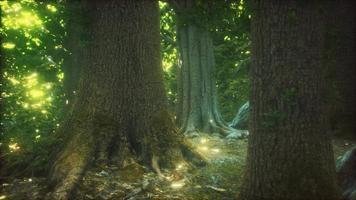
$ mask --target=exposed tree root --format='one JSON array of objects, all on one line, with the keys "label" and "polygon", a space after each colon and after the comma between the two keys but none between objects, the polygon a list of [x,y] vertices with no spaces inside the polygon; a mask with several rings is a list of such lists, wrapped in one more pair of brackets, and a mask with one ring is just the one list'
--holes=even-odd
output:
[{"label": "exposed tree root", "polygon": [[[137,162],[148,166],[159,175],[162,175],[161,168],[173,169],[180,162],[189,163],[191,167],[201,166],[206,164],[206,159],[196,151],[188,141],[176,129],[172,119],[166,111],[160,111],[150,122],[150,129],[144,136],[141,141],[142,146],[140,151],[128,140],[127,135],[121,134],[119,138],[111,136],[115,132],[112,124],[103,125],[99,125],[100,129],[91,127],[86,124],[82,124],[88,128],[78,126],[72,130],[76,133],[68,143],[63,152],[61,152],[52,169],[50,180],[53,192],[47,196],[47,200],[65,200],[70,199],[71,194],[77,184],[84,175],[86,170],[96,164],[115,165],[122,168],[133,162]],[[113,143],[115,146],[108,145]],[[96,130],[94,132],[87,130]]]}]

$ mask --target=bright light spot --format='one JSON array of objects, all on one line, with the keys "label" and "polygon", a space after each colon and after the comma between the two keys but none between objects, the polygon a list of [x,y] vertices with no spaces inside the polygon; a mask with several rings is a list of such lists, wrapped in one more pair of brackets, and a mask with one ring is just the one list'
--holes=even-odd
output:
[{"label": "bright light spot", "polygon": [[18,80],[12,77],[11,77],[9,78],[8,78],[13,85],[16,85],[20,83]]},{"label": "bright light spot", "polygon": [[46,83],[45,86],[45,88],[49,90],[50,89],[52,88],[52,84],[50,83]]},{"label": "bright light spot", "polygon": [[176,170],[180,170],[184,168],[184,164],[182,163],[181,163],[176,166]]},{"label": "bright light spot", "polygon": [[57,123],[56,126],[59,127],[61,125]]},{"label": "bright light spot", "polygon": [[63,19],[60,20],[60,25],[61,27],[65,27],[65,23]]},{"label": "bright light spot", "polygon": [[197,148],[200,150],[203,151],[208,151],[208,147],[206,146],[201,146]]},{"label": "bright light spot", "polygon": [[53,48],[58,49],[63,48],[63,46],[61,45],[57,45]]},{"label": "bright light spot", "polygon": [[29,106],[29,104],[28,103],[24,103],[23,106],[26,110]]},{"label": "bright light spot", "polygon": [[200,143],[202,144],[204,144],[209,140],[205,138],[201,138]]},{"label": "bright light spot", "polygon": [[38,133],[39,133],[39,129],[36,129],[35,132]]},{"label": "bright light spot", "polygon": [[69,104],[69,100],[67,99],[66,98],[65,104],[68,105]]},{"label": "bright light spot", "polygon": [[219,153],[220,151],[220,149],[214,148],[210,150],[214,153]]},{"label": "bright light spot", "polygon": [[43,114],[47,114],[49,112],[46,110],[41,110],[42,115]]},{"label": "bright light spot", "polygon": [[175,189],[179,189],[183,187],[185,184],[184,180],[179,180],[181,181],[172,182],[171,184],[171,188]]},{"label": "bright light spot", "polygon": [[1,195],[0,198],[0,200],[6,199],[8,197],[5,195]]},{"label": "bright light spot", "polygon": [[34,138],[37,139],[38,139],[42,136],[40,135],[38,135]]},{"label": "bright light spot", "polygon": [[29,88],[30,88],[38,84],[38,82],[37,78],[38,74],[35,72],[31,74],[30,75],[25,77],[26,81],[27,80],[25,84],[26,87]]},{"label": "bright light spot", "polygon": [[30,178],[27,180],[30,182],[32,182],[32,179]]},{"label": "bright light spot", "polygon": [[47,9],[51,11],[52,12],[56,12],[57,10],[58,9],[54,6],[49,4],[47,5]]},{"label": "bright light spot", "polygon": [[2,47],[3,45],[3,48],[8,49],[13,49],[15,46],[15,44],[11,43],[3,43]]},{"label": "bright light spot", "polygon": [[11,5],[12,11],[15,12],[19,12],[17,11],[21,10],[22,7],[21,4],[17,3],[15,3]]},{"label": "bright light spot", "polygon": [[211,123],[213,123],[213,120],[211,119],[208,121]]},{"label": "bright light spot", "polygon": [[32,91],[31,89],[29,93],[32,98],[39,98],[44,96],[44,92],[40,90],[36,89],[33,89]]},{"label": "bright light spot", "polygon": [[162,176],[168,181],[172,181],[174,177],[172,176]]},{"label": "bright light spot", "polygon": [[37,45],[35,46],[40,46],[42,42],[41,41],[39,38],[33,38],[32,41]]},{"label": "bright light spot", "polygon": [[64,74],[65,73],[61,72],[57,74],[57,77],[59,81],[62,81],[64,78]]},{"label": "bright light spot", "polygon": [[44,104],[41,102],[33,104],[30,106],[33,108],[39,108]]},{"label": "bright light spot", "polygon": [[225,36],[224,39],[224,41],[230,41],[232,39],[228,36]]},{"label": "bright light spot", "polygon": [[19,147],[18,143],[12,143],[14,144],[9,144],[8,146],[10,150],[10,152],[12,152],[16,151],[20,149],[20,145]]},{"label": "bright light spot", "polygon": [[[39,28],[41,27],[43,22],[42,21],[34,12],[24,11],[22,11],[18,13],[13,13],[5,16],[4,18],[3,16],[2,22],[4,26],[7,29],[15,29],[26,28],[30,29],[35,28]],[[14,10],[12,10],[8,13],[13,12],[17,12]]]}]

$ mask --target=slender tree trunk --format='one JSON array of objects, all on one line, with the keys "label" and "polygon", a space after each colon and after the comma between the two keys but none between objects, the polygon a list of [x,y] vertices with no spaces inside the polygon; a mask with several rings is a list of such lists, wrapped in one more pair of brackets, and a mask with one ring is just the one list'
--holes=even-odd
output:
[{"label": "slender tree trunk", "polygon": [[[65,147],[54,164],[50,175],[50,179],[54,186],[54,191],[48,199],[68,199],[73,188],[88,167],[96,163],[106,163],[120,166],[124,166],[133,162],[138,162],[149,165],[159,171],[159,167],[175,167],[176,163],[182,160],[182,148],[187,152],[188,148],[182,136],[178,134],[172,120],[167,111],[167,104],[163,82],[163,74],[161,66],[159,28],[159,13],[157,1],[115,0],[108,0],[104,1],[87,1],[90,13],[90,25],[87,31],[92,39],[84,53],[87,65],[83,66],[78,87],[78,95],[62,130],[65,134],[70,134]],[[196,155],[191,150],[189,156]]]},{"label": "slender tree trunk", "polygon": [[176,11],[178,23],[177,28],[177,32],[180,56],[181,62],[178,69],[178,92],[177,115],[177,121],[183,132],[189,134],[201,131],[210,133],[215,132],[226,134],[235,132],[235,130],[227,126],[223,120],[218,108],[217,101],[216,85],[214,76],[215,68],[215,63],[212,38],[204,24],[199,25],[195,23],[200,20],[195,16],[189,16],[196,18],[193,20],[187,20],[187,15],[191,14],[195,8],[197,2],[194,0],[184,0],[182,1],[171,1]]},{"label": "slender tree trunk", "polygon": [[323,64],[325,8],[324,3],[317,1],[296,1],[292,0],[272,1],[254,0],[255,11],[252,21],[252,67],[251,74],[252,78],[250,131],[246,169],[239,199],[248,200],[336,200],[335,168],[330,138],[326,131],[326,110],[323,102],[326,82]]}]

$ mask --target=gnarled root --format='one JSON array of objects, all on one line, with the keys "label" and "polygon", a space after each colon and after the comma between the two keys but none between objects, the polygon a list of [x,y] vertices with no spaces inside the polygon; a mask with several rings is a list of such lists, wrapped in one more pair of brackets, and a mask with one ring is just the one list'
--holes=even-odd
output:
[{"label": "gnarled root", "polygon": [[65,200],[69,199],[71,193],[76,184],[80,179],[85,171],[86,168],[89,163],[93,153],[92,145],[93,141],[93,137],[88,137],[84,140],[82,139],[83,135],[82,134],[78,134],[69,142],[64,150],[54,164],[50,174],[50,184],[54,186],[53,191],[47,195],[46,199],[51,200]]},{"label": "gnarled root", "polygon": [[[53,192],[48,195],[47,200],[68,200],[73,190],[84,174],[86,169],[99,162],[99,167],[104,161],[104,165],[112,164],[122,168],[133,162],[137,162],[145,164],[151,167],[158,175],[163,176],[160,168],[175,169],[178,163],[191,163],[191,166],[201,166],[207,163],[205,158],[197,152],[181,133],[178,132],[172,119],[167,111],[162,111],[153,116],[150,121],[146,121],[142,127],[128,126],[120,122],[100,123],[96,120],[83,124],[82,128],[78,128],[73,129],[73,136],[54,164],[50,175],[50,182],[54,185]],[[138,137],[133,141],[128,135],[133,132],[138,133]],[[137,145],[140,145],[138,149]]]}]

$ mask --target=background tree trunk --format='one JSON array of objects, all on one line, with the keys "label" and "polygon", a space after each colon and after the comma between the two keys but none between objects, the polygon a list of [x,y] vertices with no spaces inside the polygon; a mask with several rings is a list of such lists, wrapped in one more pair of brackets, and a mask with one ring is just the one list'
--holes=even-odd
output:
[{"label": "background tree trunk", "polygon": [[250,109],[249,103],[248,101],[240,107],[236,115],[232,121],[229,125],[230,126],[237,129],[241,129],[246,130],[248,129],[248,125]]},{"label": "background tree trunk", "polygon": [[194,0],[185,0],[181,1],[171,1],[172,5],[177,13],[177,34],[180,56],[180,61],[178,69],[178,92],[177,115],[177,121],[183,132],[187,134],[194,133],[201,131],[210,133],[215,132],[226,134],[235,132],[235,130],[227,126],[222,117],[218,109],[216,88],[216,84],[214,76],[215,70],[215,62],[212,38],[206,24],[198,24],[199,20],[199,16],[195,11],[197,2]]},{"label": "background tree trunk", "polygon": [[327,83],[324,75],[323,58],[325,38],[325,4],[319,1],[305,2],[291,0],[285,1],[268,1],[254,0],[255,11],[252,21],[252,65],[251,74],[252,78],[250,131],[246,169],[239,199],[244,200],[314,200],[318,199],[329,200],[336,200],[335,168],[330,138],[326,131],[326,111],[324,103],[324,95]]},{"label": "background tree trunk", "polygon": [[62,131],[66,134],[70,134],[65,147],[55,162],[49,178],[55,187],[50,199],[68,199],[73,188],[88,167],[95,163],[106,163],[123,166],[136,161],[153,166],[168,167],[175,167],[175,163],[180,162],[182,158],[181,146],[187,150],[182,136],[178,134],[172,120],[167,111],[167,104],[163,82],[163,74],[161,66],[159,28],[159,13],[157,1],[115,0],[105,1],[87,1],[89,7],[90,23],[87,31],[90,37],[90,43],[84,53],[87,64],[82,68],[80,80],[78,87],[78,94],[70,114],[64,124]]}]

